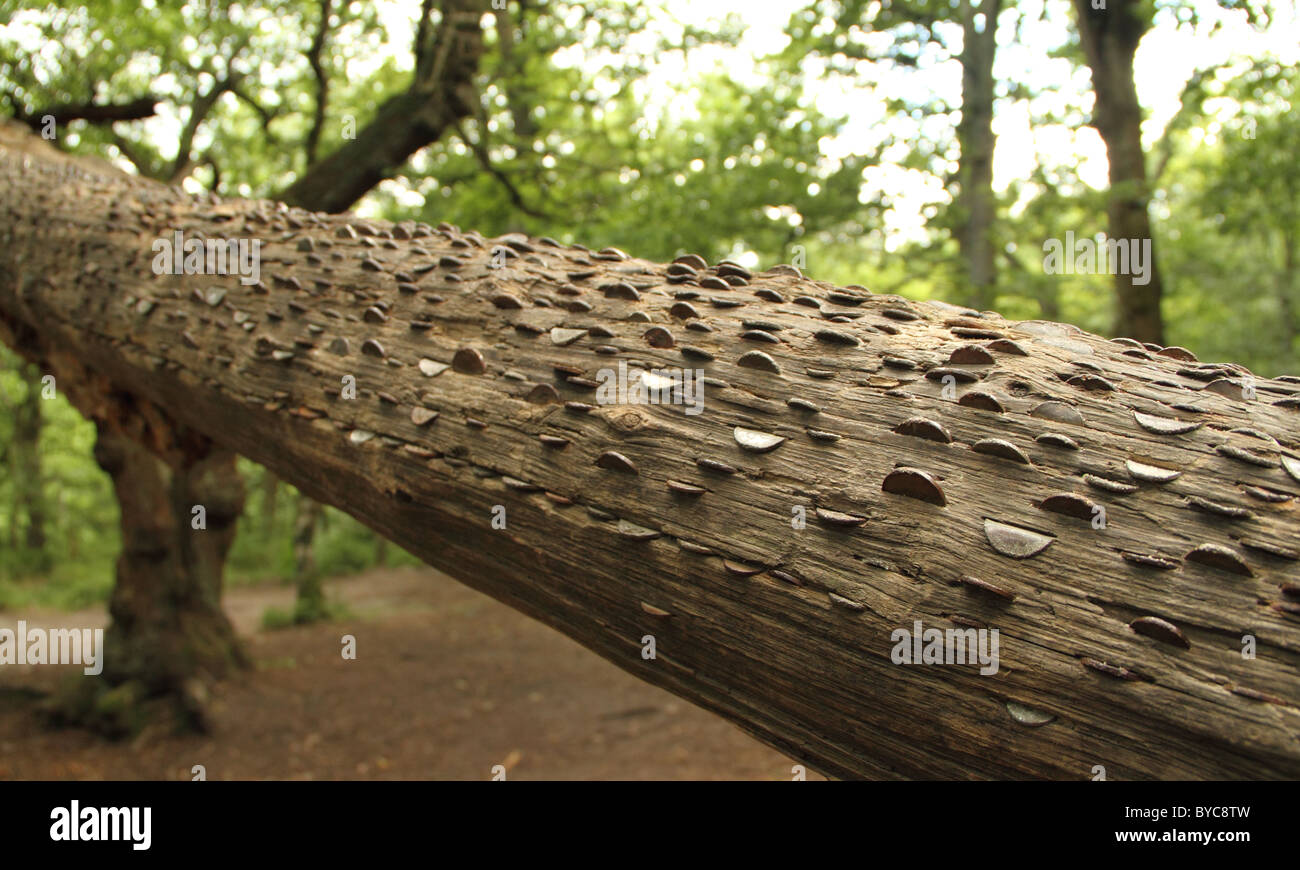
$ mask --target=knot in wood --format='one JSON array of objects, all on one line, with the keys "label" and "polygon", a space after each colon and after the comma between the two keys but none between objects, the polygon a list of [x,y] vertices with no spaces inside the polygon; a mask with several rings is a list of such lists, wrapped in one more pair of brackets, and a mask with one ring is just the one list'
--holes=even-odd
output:
[{"label": "knot in wood", "polygon": [[651,424],[647,415],[637,410],[628,409],[619,411],[608,418],[611,424],[621,432],[629,433],[646,428]]}]

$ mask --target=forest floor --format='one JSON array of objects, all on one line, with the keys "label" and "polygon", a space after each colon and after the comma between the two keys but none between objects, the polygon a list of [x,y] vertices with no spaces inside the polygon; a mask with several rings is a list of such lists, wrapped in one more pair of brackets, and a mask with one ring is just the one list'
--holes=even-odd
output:
[{"label": "forest floor", "polygon": [[[789,780],[793,762],[717,717],[633,677],[560,634],[428,568],[378,569],[327,583],[330,600],[346,604],[351,614],[340,621],[271,631],[260,628],[267,607],[292,608],[293,589],[283,586],[229,588],[224,604],[256,668],[215,688],[211,707],[213,732],[203,736],[177,736],[149,728],[132,740],[109,743],[80,730],[49,730],[35,715],[36,692],[50,692],[73,666],[5,666],[0,671],[0,779],[191,779],[193,765],[203,765],[208,779],[491,779],[494,766],[504,765],[509,779],[644,780]],[[0,627],[13,628],[21,617],[31,626],[95,628],[107,623],[105,610],[0,612]],[[345,633],[356,636],[356,661],[344,660],[339,650]]]}]

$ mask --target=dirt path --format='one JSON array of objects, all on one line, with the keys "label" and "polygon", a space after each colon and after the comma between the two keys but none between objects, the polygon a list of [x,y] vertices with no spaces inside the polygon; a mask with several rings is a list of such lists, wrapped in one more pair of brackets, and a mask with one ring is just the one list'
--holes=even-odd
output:
[{"label": "dirt path", "polygon": [[[45,731],[33,717],[25,689],[49,690],[65,667],[0,666],[0,779],[190,779],[193,765],[203,764],[210,779],[490,779],[494,765],[505,765],[510,779],[790,779],[793,762],[718,718],[635,679],[561,635],[429,569],[376,570],[329,584],[330,597],[348,603],[354,617],[338,623],[268,632],[259,628],[264,609],[292,605],[292,589],[277,587],[237,588],[226,594],[226,607],[258,668],[245,679],[216,689],[213,706],[214,734],[204,737],[178,737],[147,732],[132,742],[108,744],[79,731]],[[55,612],[0,613],[0,627],[12,627],[20,617],[31,625],[97,627],[107,621],[103,609],[72,614]],[[358,659],[343,661],[339,647],[344,633],[356,636]]]}]

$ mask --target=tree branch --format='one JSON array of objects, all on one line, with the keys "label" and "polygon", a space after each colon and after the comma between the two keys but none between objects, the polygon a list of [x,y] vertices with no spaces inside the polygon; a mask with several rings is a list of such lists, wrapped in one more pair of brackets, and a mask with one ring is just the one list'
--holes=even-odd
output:
[{"label": "tree branch", "polygon": [[316,107],[313,122],[304,145],[308,167],[317,161],[320,137],[325,121],[328,99],[328,78],[321,60],[328,33],[332,4],[332,0],[320,0],[320,21],[307,56],[308,62],[316,80]]},{"label": "tree branch", "polygon": [[[466,133],[461,122],[456,121],[455,128],[461,139],[469,147],[483,169],[501,184],[515,208],[524,214],[543,220],[552,220],[551,216],[528,205],[520,192],[509,178],[492,161],[488,150],[482,141],[471,139]],[[484,124],[480,123],[480,130],[487,130]]]},{"label": "tree branch", "polygon": [[92,124],[110,124],[119,121],[138,120],[154,116],[159,99],[151,96],[143,96],[123,103],[97,103],[92,101],[78,104],[64,104],[47,107],[30,113],[18,112],[18,104],[11,96],[10,101],[15,109],[15,118],[38,132],[45,116],[53,116],[57,125],[61,125],[76,120],[84,120]]},{"label": "tree branch", "polygon": [[444,0],[442,19],[435,33],[429,33],[432,0],[425,0],[416,40],[416,72],[407,90],[384,101],[371,122],[357,136],[311,167],[281,195],[285,202],[319,211],[336,212],[347,210],[379,182],[388,178],[421,149],[439,138],[460,119],[472,116],[480,101],[474,80],[482,51],[482,35],[479,24],[485,0]]},{"label": "tree branch", "polygon": [[166,174],[153,158],[138,150],[136,146],[114,130],[112,136],[113,144],[134,167],[141,176],[161,181]]},{"label": "tree branch", "polygon": [[263,106],[240,84],[229,89],[236,97],[250,107],[261,118],[264,131],[269,142],[276,145],[279,138],[271,131],[270,124],[278,116],[278,109],[269,110]]},{"label": "tree branch", "polygon": [[201,123],[205,120],[223,94],[238,87],[243,78],[242,74],[232,72],[229,76],[214,83],[208,91],[198,96],[191,107],[190,115],[181,133],[176,156],[166,180],[173,184],[179,183],[192,169],[194,164],[191,156],[194,138]]}]

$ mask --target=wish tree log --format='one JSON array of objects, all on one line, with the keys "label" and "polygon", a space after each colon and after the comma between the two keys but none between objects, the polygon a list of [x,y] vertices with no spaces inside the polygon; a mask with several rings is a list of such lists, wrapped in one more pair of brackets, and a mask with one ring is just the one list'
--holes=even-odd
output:
[{"label": "wish tree log", "polygon": [[[538,238],[313,213],[270,202],[195,196],[63,154],[7,126],[0,138],[0,331],[7,343],[54,374],[62,392],[102,426],[120,428],[154,451],[168,449],[159,433],[177,426],[258,461],[312,497],[337,507],[454,577],[563,632],[631,673],[723,716],[770,745],[831,776],[881,778],[1187,778],[1300,777],[1300,534],[1300,377],[1259,378],[1237,365],[1199,362],[1189,351],[1091,335],[1077,329],[826,284],[782,265],[761,272],[687,255],[668,265]],[[260,244],[260,275],[155,272],[153,242],[183,236]],[[998,665],[897,660],[897,633],[996,631]],[[608,376],[621,362],[673,396],[672,372],[691,374],[692,402],[609,401]],[[105,407],[93,382],[131,398],[129,414]]]}]

